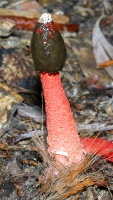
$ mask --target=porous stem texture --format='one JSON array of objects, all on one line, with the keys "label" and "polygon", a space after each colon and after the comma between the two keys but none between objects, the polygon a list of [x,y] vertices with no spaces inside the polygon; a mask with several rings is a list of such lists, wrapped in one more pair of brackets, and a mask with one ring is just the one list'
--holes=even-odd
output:
[{"label": "porous stem texture", "polygon": [[48,145],[48,150],[51,156],[53,156],[56,160],[57,161],[61,163],[62,165],[69,166],[75,163],[79,164],[79,163],[84,157],[84,151],[81,143],[80,140],[76,126],[72,111],[71,110],[69,102],[66,96],[61,82],[59,73],[52,74],[46,73],[40,73],[41,80],[43,88],[44,97],[45,99],[45,104],[47,121],[47,125],[48,135],[47,139]]}]

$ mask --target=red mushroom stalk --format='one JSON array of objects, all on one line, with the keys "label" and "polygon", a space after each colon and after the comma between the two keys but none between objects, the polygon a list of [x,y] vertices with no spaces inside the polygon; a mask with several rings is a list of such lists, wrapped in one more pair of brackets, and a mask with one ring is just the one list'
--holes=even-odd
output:
[{"label": "red mushroom stalk", "polygon": [[66,49],[63,40],[52,19],[50,14],[45,13],[39,19],[34,30],[31,42],[31,51],[34,63],[35,69],[40,72],[40,76],[43,88],[44,97],[45,101],[45,105],[47,120],[47,124],[48,136],[47,140],[48,144],[48,150],[51,156],[52,156],[59,162],[63,165],[68,166],[72,165],[74,163],[79,163],[84,157],[84,151],[80,140],[71,109],[63,88],[60,77],[59,72],[65,64],[66,54]]}]

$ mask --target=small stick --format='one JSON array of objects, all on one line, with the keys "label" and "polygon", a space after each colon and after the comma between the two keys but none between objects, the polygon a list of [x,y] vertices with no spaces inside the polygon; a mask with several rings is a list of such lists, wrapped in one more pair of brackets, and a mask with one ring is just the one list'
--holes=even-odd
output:
[{"label": "small stick", "polygon": [[[29,19],[35,18],[39,19],[41,15],[42,14],[38,12],[24,11],[19,10],[7,9],[0,8],[0,14],[1,18],[3,16],[17,16],[31,18]],[[65,24],[69,22],[69,18],[68,17],[64,15],[60,15],[52,14],[52,17],[55,23],[58,23]]]},{"label": "small stick", "polygon": [[98,132],[103,131],[113,130],[113,125],[111,125],[113,124],[109,125],[102,123],[94,123],[90,124],[77,124],[78,132],[95,132],[100,131]]},{"label": "small stick", "polygon": [[38,152],[39,151],[38,148],[28,147],[23,147],[14,145],[10,146],[9,146],[5,144],[2,144],[1,142],[0,146],[0,150],[3,150],[1,151],[5,150],[9,150],[13,151],[11,150],[18,151],[16,150],[21,151],[21,150],[28,151],[34,151]]}]

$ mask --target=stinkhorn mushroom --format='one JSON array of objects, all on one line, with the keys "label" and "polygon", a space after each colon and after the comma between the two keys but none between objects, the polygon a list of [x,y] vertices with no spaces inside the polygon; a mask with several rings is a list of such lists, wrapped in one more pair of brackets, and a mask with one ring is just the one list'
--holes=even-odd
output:
[{"label": "stinkhorn mushroom", "polygon": [[66,57],[66,50],[63,39],[61,35],[55,25],[49,13],[44,13],[39,19],[35,27],[32,38],[31,43],[31,51],[34,63],[35,70],[40,72],[40,76],[42,84],[45,102],[45,106],[47,119],[47,125],[48,135],[47,139],[48,147],[48,153],[55,158],[57,162],[65,166],[69,166],[74,163],[79,163],[84,157],[84,151],[78,133],[75,123],[72,111],[71,110],[70,105],[64,91],[61,81],[59,71],[61,71],[65,63]]},{"label": "stinkhorn mushroom", "polygon": [[48,135],[47,139],[48,145],[48,153],[55,158],[57,162],[65,166],[70,166],[75,163],[77,164],[84,159],[84,153],[89,154],[97,154],[103,156],[110,161],[113,162],[113,143],[99,138],[81,138],[80,140],[74,119],[73,114],[71,110],[70,105],[66,96],[61,82],[60,77],[59,71],[61,71],[65,63],[66,55],[66,50],[63,39],[60,34],[52,20],[51,15],[45,12],[39,19],[35,27],[32,38],[31,43],[31,51],[34,63],[35,70],[40,72],[40,76],[42,84],[45,101],[45,105],[47,120],[47,125]]}]

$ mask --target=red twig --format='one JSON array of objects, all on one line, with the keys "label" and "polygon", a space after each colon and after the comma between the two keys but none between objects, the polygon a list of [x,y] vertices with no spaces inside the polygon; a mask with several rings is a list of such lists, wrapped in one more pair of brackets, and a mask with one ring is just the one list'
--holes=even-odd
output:
[{"label": "red twig", "polygon": [[81,138],[81,142],[83,143],[83,146],[86,151],[87,154],[94,154],[102,156],[108,160],[108,161],[113,162],[113,142],[109,141],[99,138]]},{"label": "red twig", "polygon": [[[36,18],[32,19],[24,17],[14,16],[10,17],[12,16],[4,16],[0,18],[3,18],[1,19],[7,20],[11,22],[15,23],[15,28],[23,30],[27,30],[31,31],[33,30],[36,23],[38,19]],[[69,32],[77,32],[79,29],[78,24],[74,23],[76,24],[65,24],[55,23],[56,26],[59,30],[60,31],[62,32],[66,30]]]}]

